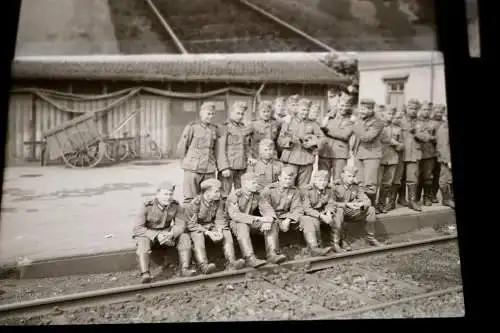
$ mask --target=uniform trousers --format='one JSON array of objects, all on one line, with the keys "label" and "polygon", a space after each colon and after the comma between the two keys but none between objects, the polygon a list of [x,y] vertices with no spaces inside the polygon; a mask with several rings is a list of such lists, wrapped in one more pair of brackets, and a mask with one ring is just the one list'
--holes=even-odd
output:
[{"label": "uniform trousers", "polygon": [[388,186],[390,186],[394,184],[396,177],[396,173],[399,166],[399,164],[393,164],[389,165],[380,165],[379,169],[378,178],[378,184]]},{"label": "uniform trousers", "polygon": [[358,169],[358,180],[360,184],[364,189],[366,194],[370,195],[374,195],[377,191],[377,187],[378,175],[380,163],[380,159],[356,159],[355,164]]},{"label": "uniform trousers", "polygon": [[221,181],[222,187],[222,196],[223,198],[227,198],[227,197],[231,191],[234,184],[234,188],[237,189],[241,188],[241,177],[246,171],[246,169],[238,170],[230,169],[232,174],[228,177],[223,177],[220,171],[218,179]]},{"label": "uniform trousers", "polygon": [[440,165],[440,170],[439,185],[440,187],[444,187],[452,184],[452,172],[451,170],[446,163],[441,162]]},{"label": "uniform trousers", "polygon": [[189,202],[197,195],[201,193],[200,185],[205,179],[215,178],[215,172],[211,173],[196,173],[192,171],[188,170],[184,170],[183,187],[184,202]]},{"label": "uniform trousers", "polygon": [[436,162],[436,158],[432,156],[432,158],[421,159],[419,162],[419,180],[423,183],[432,183],[433,177],[434,167]]},{"label": "uniform trousers", "polygon": [[324,170],[328,171],[328,179],[333,176],[333,180],[341,179],[340,178],[340,176],[344,168],[347,164],[347,159],[339,158],[330,158],[320,157],[318,161],[318,170]]},{"label": "uniform trousers", "polygon": [[297,175],[296,177],[295,184],[298,187],[303,187],[309,185],[310,183],[311,178],[313,170],[313,164],[304,165],[286,164],[286,166],[294,168],[295,171]]}]

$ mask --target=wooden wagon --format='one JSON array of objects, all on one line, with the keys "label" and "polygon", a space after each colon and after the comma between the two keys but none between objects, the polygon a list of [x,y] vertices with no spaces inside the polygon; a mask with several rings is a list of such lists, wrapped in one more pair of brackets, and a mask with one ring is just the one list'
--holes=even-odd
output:
[{"label": "wooden wagon", "polygon": [[[50,153],[51,158],[61,158],[68,167],[75,168],[91,168],[97,166],[104,161],[117,161],[124,160],[127,156],[137,157],[135,153],[131,154],[127,141],[131,139],[128,137],[116,139],[112,137],[128,123],[131,119],[135,117],[138,111],[134,111],[115,128],[109,136],[103,136],[99,130],[98,125],[98,119],[101,113],[95,112],[86,113],[60,125],[44,133],[43,136],[46,148]],[[155,157],[162,158],[160,149]],[[122,143],[116,144],[120,139]]]}]

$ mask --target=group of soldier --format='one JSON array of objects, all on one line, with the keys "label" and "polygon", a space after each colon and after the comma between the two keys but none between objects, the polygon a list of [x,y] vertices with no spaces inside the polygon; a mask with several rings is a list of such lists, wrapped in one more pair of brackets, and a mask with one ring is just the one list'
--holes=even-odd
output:
[{"label": "group of soldier", "polygon": [[[437,193],[440,188],[443,205],[454,207],[451,188],[451,167],[445,106],[409,100],[404,110],[376,105],[373,100],[361,100],[355,116],[352,94],[346,89],[339,94],[329,93],[329,111],[323,119],[319,119],[321,107],[297,95],[276,99],[274,103],[262,100],[258,106],[258,119],[248,124],[244,121],[248,106],[245,102],[236,102],[231,107],[228,120],[220,125],[213,124],[212,119],[215,113],[215,104],[207,101],[201,105],[200,118],[186,126],[178,144],[178,152],[182,159],[181,167],[184,171],[182,204],[173,199],[175,187],[170,181],[161,183],[154,199],[145,203],[133,232],[137,245],[137,253],[143,283],[151,281],[149,269],[150,255],[155,246],[177,246],[181,276],[192,276],[196,271],[191,268],[191,256],[193,252],[200,271],[205,274],[213,272],[217,267],[207,259],[205,240],[221,244],[227,264],[226,269],[240,269],[246,266],[259,267],[267,263],[278,264],[287,259],[279,250],[279,233],[297,230],[301,232],[311,255],[323,256],[332,251],[338,252],[349,251],[350,247],[345,238],[345,223],[353,221],[363,223],[367,242],[375,247],[381,245],[374,236],[376,216],[396,208],[396,202],[417,211],[421,211],[420,196],[423,190],[423,204],[429,206],[437,202]],[[255,232],[264,237],[267,260],[260,259],[255,256],[250,236]],[[323,246],[321,239],[321,224],[329,230],[331,237],[331,246]],[[237,240],[243,259],[236,259],[234,238]]]}]

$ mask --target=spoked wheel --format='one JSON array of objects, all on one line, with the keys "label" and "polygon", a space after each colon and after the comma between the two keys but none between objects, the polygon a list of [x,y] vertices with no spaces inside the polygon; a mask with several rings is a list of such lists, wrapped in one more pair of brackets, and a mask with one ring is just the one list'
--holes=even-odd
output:
[{"label": "spoked wheel", "polygon": [[107,146],[100,138],[93,138],[90,133],[82,131],[71,134],[68,138],[72,151],[61,155],[66,165],[72,168],[90,168],[94,167],[100,163],[106,154]]}]

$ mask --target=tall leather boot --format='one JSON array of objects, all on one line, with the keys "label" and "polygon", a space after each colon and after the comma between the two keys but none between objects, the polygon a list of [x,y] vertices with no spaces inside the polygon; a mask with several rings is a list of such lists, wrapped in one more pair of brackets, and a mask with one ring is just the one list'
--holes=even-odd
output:
[{"label": "tall leather boot", "polygon": [[440,188],[439,184],[439,180],[441,167],[440,163],[436,160],[433,172],[433,179],[432,184],[431,199],[432,203],[439,203],[439,201],[437,197],[438,192]]},{"label": "tall leather boot", "polygon": [[226,267],[227,270],[237,270],[243,268],[245,265],[245,261],[242,259],[236,259],[235,252],[233,244],[228,242],[224,242],[223,248],[224,254],[225,257],[227,262]]},{"label": "tall leather boot", "polygon": [[368,243],[372,246],[380,246],[381,244],[379,243],[375,237],[375,218],[371,216],[370,217],[370,213],[365,222],[365,230],[366,236],[365,238]]},{"label": "tall leather boot", "polygon": [[308,246],[310,251],[313,256],[325,256],[331,249],[331,247],[321,248],[318,245],[318,244],[315,231],[310,232],[306,232],[304,231],[303,233],[305,241]]},{"label": "tall leather boot", "polygon": [[397,203],[402,206],[406,207],[410,205],[406,199],[407,185],[405,181],[402,181],[398,188],[398,198]]},{"label": "tall leather boot", "polygon": [[352,247],[351,246],[347,240],[347,230],[344,226],[344,228],[342,228],[340,233],[341,237],[340,242],[341,248],[345,251],[352,251]]},{"label": "tall leather boot", "polygon": [[389,197],[390,191],[390,187],[386,185],[382,185],[380,188],[379,193],[378,204],[377,202],[376,211],[379,213],[386,213],[388,212],[387,201]]},{"label": "tall leather boot", "polygon": [[264,237],[265,241],[266,253],[268,262],[274,264],[278,264],[283,262],[287,259],[285,255],[278,253],[279,241],[279,235],[276,224],[274,224],[271,231],[265,232]]},{"label": "tall leather boot", "polygon": [[455,204],[451,194],[450,188],[451,186],[450,185],[446,185],[446,186],[441,187],[442,199],[442,204],[443,206],[447,206],[454,209],[455,208]]},{"label": "tall leather boot", "polygon": [[396,201],[398,190],[399,185],[393,185],[389,187],[388,194],[388,201],[386,205],[385,206],[385,210],[388,212],[395,209],[396,207]]},{"label": "tall leather boot", "polygon": [[366,194],[370,200],[371,201],[371,205],[374,207],[376,214],[380,214],[381,212],[378,208],[378,206],[376,202],[376,192],[375,194],[371,193],[366,193]]},{"label": "tall leather boot", "polygon": [[191,262],[191,249],[187,250],[179,250],[178,252],[179,258],[180,270],[181,276],[186,277],[193,276],[196,272],[196,271],[190,268]]},{"label": "tall leather boot", "polygon": [[334,228],[332,228],[331,233],[332,244],[332,248],[334,252],[340,253],[345,251],[340,245],[340,233],[338,229]]},{"label": "tall leather boot", "polygon": [[417,201],[416,198],[417,184],[415,183],[409,183],[407,184],[409,200],[408,202],[409,204],[408,206],[409,208],[419,212],[423,210],[422,209],[420,205]]},{"label": "tall leather boot", "polygon": [[257,258],[254,253],[252,243],[251,245],[251,240],[249,236],[242,236],[238,237],[238,241],[240,246],[240,249],[245,259],[247,265],[251,267],[256,268],[262,266],[266,264],[266,261]]},{"label": "tall leather boot", "polygon": [[432,206],[432,181],[425,181],[425,183],[423,185],[423,204],[426,206]]},{"label": "tall leather boot", "polygon": [[422,179],[421,181],[420,179],[417,183],[415,194],[415,201],[420,202],[422,197],[423,185]]},{"label": "tall leather boot", "polygon": [[194,252],[196,260],[197,261],[201,271],[204,274],[208,274],[213,273],[216,269],[216,268],[215,264],[211,263],[209,263],[207,258],[206,251],[205,249],[200,249],[195,246],[194,248]]},{"label": "tall leather boot", "polygon": [[138,261],[140,269],[141,275],[141,283],[150,283],[151,281],[151,276],[149,271],[150,261],[150,254],[146,253],[142,253],[144,254],[138,254]]}]

